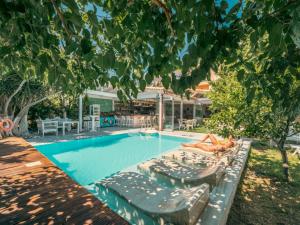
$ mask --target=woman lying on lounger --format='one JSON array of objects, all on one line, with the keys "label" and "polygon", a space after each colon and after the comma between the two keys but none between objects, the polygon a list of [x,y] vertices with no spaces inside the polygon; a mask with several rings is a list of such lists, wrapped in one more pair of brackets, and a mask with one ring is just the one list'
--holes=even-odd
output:
[{"label": "woman lying on lounger", "polygon": [[[210,134],[207,134],[200,142],[192,144],[181,144],[185,147],[189,147],[198,148],[205,151],[212,152],[222,152],[234,146],[235,144],[233,137],[230,135],[227,141],[225,141],[217,140],[217,139],[214,135]],[[202,143],[204,142],[208,139],[210,139],[212,144],[212,145]]]}]

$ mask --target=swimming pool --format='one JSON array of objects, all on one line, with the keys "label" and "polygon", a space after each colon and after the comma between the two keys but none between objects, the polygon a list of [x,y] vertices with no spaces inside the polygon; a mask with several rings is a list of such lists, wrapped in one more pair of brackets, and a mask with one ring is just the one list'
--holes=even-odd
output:
[{"label": "swimming pool", "polygon": [[113,194],[104,196],[94,191],[94,183],[111,176],[120,171],[135,171],[137,164],[152,158],[156,157],[165,152],[178,148],[181,143],[193,141],[191,139],[162,135],[157,133],[153,134],[134,133],[130,134],[121,134],[85,139],[76,140],[65,142],[59,142],[51,144],[36,146],[38,150],[73,179],[80,184],[85,187],[103,202],[107,204],[111,209],[133,224],[158,224],[147,216],[139,212],[124,201]]},{"label": "swimming pool", "polygon": [[125,134],[113,135],[86,139],[76,140],[65,142],[59,142],[51,144],[36,146],[37,149],[67,174],[80,184],[84,186],[103,179],[123,170],[133,167],[137,164],[153,157],[157,156],[162,153],[179,147],[181,143],[190,141],[190,139],[181,138],[156,134],[145,134],[139,133],[129,134]]}]

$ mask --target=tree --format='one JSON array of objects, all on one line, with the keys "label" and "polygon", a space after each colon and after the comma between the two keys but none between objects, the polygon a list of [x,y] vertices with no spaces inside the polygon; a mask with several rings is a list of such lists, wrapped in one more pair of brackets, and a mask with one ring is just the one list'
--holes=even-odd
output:
[{"label": "tree", "polygon": [[[257,136],[268,137],[275,141],[282,156],[284,174],[289,180],[288,167],[288,158],[284,145],[289,134],[289,127],[294,126],[294,132],[298,132],[298,124],[295,124],[295,118],[299,114],[300,96],[300,88],[299,83],[300,73],[300,47],[299,43],[300,37],[300,2],[296,0],[277,0],[266,2],[262,0],[254,1],[250,0],[245,2],[242,15],[238,25],[240,31],[244,31],[240,38],[240,48],[233,51],[231,56],[224,61],[224,64],[232,66],[230,71],[236,71],[238,79],[246,91],[246,99],[247,105],[266,99],[270,102],[271,112],[267,114],[262,123],[263,127],[257,130]],[[259,122],[256,118],[254,122]]]},{"label": "tree", "polygon": [[270,129],[270,124],[266,123],[266,119],[272,111],[271,108],[271,102],[267,99],[263,97],[259,100],[256,96],[251,103],[247,101],[247,92],[246,87],[241,84],[237,78],[237,73],[233,71],[227,71],[223,67],[223,70],[219,72],[220,78],[212,84],[212,91],[207,95],[212,102],[210,109],[212,112],[211,117],[205,121],[206,126],[213,132],[219,134],[224,137],[228,137],[229,135],[233,135],[236,137],[242,136],[253,137],[265,137]]},{"label": "tree", "polygon": [[[139,81],[139,89],[144,90],[145,86],[150,83],[154,77],[160,77],[165,88],[172,88],[175,93],[181,94],[185,93],[186,89],[194,86],[207,77],[210,67],[215,68],[224,56],[228,55],[232,47],[237,45],[238,39],[238,35],[236,35],[235,24],[241,3],[239,2],[230,8],[227,1],[216,2],[211,0],[199,1],[159,1],[153,0],[149,1],[126,1],[128,0],[114,1],[101,1],[100,6],[111,16],[108,18],[104,18],[101,31],[113,48],[119,60],[116,67],[116,75],[110,78],[123,84],[132,79]],[[173,72],[177,69],[181,69],[182,75],[178,80]],[[134,87],[132,88],[133,94],[137,93]],[[119,79],[121,74],[125,75]],[[125,91],[126,95],[130,94]]]},{"label": "tree", "polygon": [[24,80],[19,77],[15,75],[10,75],[12,76],[3,77],[3,79],[0,79],[0,111],[4,117],[9,117],[13,120],[14,124],[13,134],[20,136],[26,136],[29,134],[28,129],[28,125],[27,118],[29,109],[33,106],[53,96],[57,92],[53,90],[49,87],[38,81],[34,80]]},{"label": "tree", "polygon": [[[0,57],[10,71],[14,71],[25,76],[37,76],[54,84],[60,85],[66,90],[70,85],[80,90],[110,83],[118,89],[119,98],[134,96],[156,77],[161,77],[163,85],[167,88],[171,87],[176,93],[183,94],[187,88],[193,87],[206,78],[210,68],[215,68],[227,58],[234,55],[235,50],[244,34],[251,33],[251,42],[255,45],[256,41],[268,33],[270,45],[265,47],[265,56],[270,57],[288,49],[292,55],[293,50],[292,46],[299,46],[300,33],[299,28],[299,0],[276,0],[267,2],[263,0],[253,1],[231,1],[197,0],[181,1],[143,0],[139,1],[131,0],[111,0],[103,1],[87,0],[83,1],[67,0],[36,1],[32,0],[16,1],[3,0],[0,4],[0,25],[1,29],[0,38],[1,43]],[[182,75],[178,80],[173,72],[177,69],[182,70]],[[274,47],[279,50],[274,51]]]},{"label": "tree", "polygon": [[[33,1],[35,0],[13,1],[5,0],[0,2],[0,57],[1,77],[19,77],[20,81],[7,98],[4,114],[7,114],[12,100],[28,81],[40,82],[44,86],[50,89],[67,93],[71,91],[81,92],[87,89],[110,84],[117,89],[119,98],[123,100],[137,95],[139,90],[144,90],[147,84],[151,83],[155,76],[162,76],[162,82],[166,88],[171,86],[176,93],[184,93],[186,88],[196,84],[205,78],[209,68],[214,66],[218,58],[228,53],[227,47],[237,42],[237,38],[229,37],[229,30],[234,33],[232,28],[241,4],[237,4],[229,10],[229,5],[225,0],[218,4],[211,0],[199,1],[191,1],[187,4],[175,1],[165,2],[158,0],[131,1],[123,0],[119,1],[67,0]],[[17,116],[15,122],[19,123],[27,116],[28,106],[19,110],[25,115]],[[172,74],[177,67],[182,70],[183,76],[178,80]]]},{"label": "tree", "polygon": [[278,0],[267,4],[262,1],[251,1],[247,2],[243,16],[244,26],[245,32],[250,44],[246,55],[238,53],[240,61],[236,66],[239,68],[239,78],[242,83],[247,89],[248,100],[251,101],[259,90],[262,96],[266,97],[272,103],[271,107],[272,111],[265,120],[272,125],[272,129],[269,129],[269,137],[275,141],[282,156],[284,174],[288,180],[289,176],[288,171],[288,159],[286,151],[284,147],[291,126],[294,126],[294,132],[299,132],[298,126],[295,122],[296,115],[299,115],[300,95],[300,86],[299,82],[300,74],[300,47],[299,43],[300,37],[300,2],[295,0],[283,1]]},{"label": "tree", "polygon": [[[210,67],[214,67],[218,58],[228,54],[227,47],[238,42],[231,34],[236,32],[233,28],[241,2],[230,8],[227,2],[216,3],[212,0],[198,1],[190,1],[186,4],[179,1],[146,0],[138,1],[118,0],[99,1],[89,0],[81,1],[71,0],[65,1],[61,0],[41,1],[37,2],[32,0],[16,1],[3,0],[0,6],[0,39],[1,43],[0,57],[6,67],[7,72],[13,71],[26,78],[33,76],[66,89],[70,86],[83,90],[110,83],[118,89],[119,98],[136,96],[139,90],[144,90],[146,84],[151,82],[155,76],[161,76],[165,88],[170,86],[178,93],[184,93],[186,88],[196,84],[205,78],[208,73]],[[174,75],[170,76],[178,67],[182,70],[183,75],[178,81]]]},{"label": "tree", "polygon": [[[212,102],[211,110],[215,112],[207,123],[207,126],[214,131],[224,136],[228,136],[229,134],[250,136],[261,138],[267,140],[272,139],[275,143],[282,156],[283,170],[286,179],[289,180],[288,163],[288,157],[285,147],[286,139],[290,136],[300,132],[300,124],[296,122],[296,118],[300,113],[300,85],[299,76],[300,68],[296,71],[288,67],[284,74],[272,73],[265,74],[261,71],[260,60],[253,60],[248,63],[256,70],[253,72],[245,72],[241,75],[238,68],[231,65],[222,71],[227,75],[221,74],[222,78],[213,85],[213,91],[208,95]],[[246,47],[240,51],[247,55]],[[249,63],[255,63],[254,65]]]}]

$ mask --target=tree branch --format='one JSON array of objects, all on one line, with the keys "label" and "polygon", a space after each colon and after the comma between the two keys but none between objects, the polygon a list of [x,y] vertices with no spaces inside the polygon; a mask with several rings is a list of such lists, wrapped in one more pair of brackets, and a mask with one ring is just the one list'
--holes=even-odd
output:
[{"label": "tree branch", "polygon": [[57,7],[54,1],[56,0],[51,0],[51,2],[54,8],[62,23],[63,27],[69,38],[71,37],[71,35],[68,29],[67,28],[66,23],[65,23],[63,15],[60,9],[58,8],[60,7]]},{"label": "tree branch", "polygon": [[19,122],[19,120],[22,118],[23,114],[27,111],[25,110],[29,110],[29,108],[45,100],[54,96],[55,95],[60,93],[59,91],[58,93],[54,93],[46,96],[42,98],[28,104],[24,107],[23,107],[15,118],[14,121],[15,124]]},{"label": "tree branch", "polygon": [[167,21],[171,30],[172,34],[174,34],[174,31],[172,27],[171,20],[171,12],[164,3],[159,0],[151,0],[152,3],[161,8],[162,8],[167,19]]},{"label": "tree branch", "polygon": [[21,90],[23,86],[26,82],[26,80],[23,80],[19,85],[17,89],[14,91],[12,95],[10,95],[5,104],[4,109],[4,115],[7,116],[8,114],[8,107],[13,97]]}]

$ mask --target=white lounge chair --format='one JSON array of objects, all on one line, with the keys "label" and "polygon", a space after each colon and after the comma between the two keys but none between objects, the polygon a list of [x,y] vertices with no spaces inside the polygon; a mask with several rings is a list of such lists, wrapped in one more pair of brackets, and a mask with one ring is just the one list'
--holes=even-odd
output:
[{"label": "white lounge chair", "polygon": [[178,185],[186,187],[202,185],[200,184],[207,183],[212,187],[216,186],[225,172],[225,167],[224,163],[220,163],[212,165],[206,165],[202,167],[194,167],[187,165],[182,164],[172,160],[164,159],[153,159],[138,165],[138,169],[142,172],[150,175],[154,177],[170,183],[174,185]]},{"label": "white lounge chair", "polygon": [[231,149],[224,154],[219,156],[213,155],[205,155],[195,151],[186,151],[185,149],[181,149],[169,152],[162,155],[162,158],[173,160],[189,165],[203,166],[203,165],[207,164],[211,165],[215,164],[219,162],[224,162],[225,166],[226,166],[230,165],[238,151],[238,148],[233,148],[235,149]]},{"label": "white lounge chair", "polygon": [[97,191],[105,194],[112,191],[113,193],[117,194],[124,199],[130,204],[153,218],[161,223],[165,224],[169,223],[173,224],[188,225],[194,225],[208,203],[209,197],[209,184],[203,184],[200,186],[188,189],[175,189],[167,188],[150,179],[149,177],[133,172],[123,172],[125,173],[120,173],[112,177],[96,183]]}]

